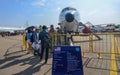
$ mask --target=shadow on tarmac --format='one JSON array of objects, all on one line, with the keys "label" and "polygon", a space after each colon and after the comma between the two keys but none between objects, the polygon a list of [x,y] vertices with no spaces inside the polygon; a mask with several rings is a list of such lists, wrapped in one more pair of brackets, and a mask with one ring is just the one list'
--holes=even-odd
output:
[{"label": "shadow on tarmac", "polygon": [[[24,70],[18,73],[12,75],[32,75],[36,72],[40,71],[41,67],[45,64],[41,64],[37,66],[35,65],[39,64],[39,61],[35,62],[32,64],[33,65]],[[30,64],[32,63],[27,63]],[[23,63],[22,65],[24,65]],[[31,60],[32,60],[32,59],[31,58]],[[36,66],[36,67],[35,68],[35,66]]]},{"label": "shadow on tarmac", "polygon": [[[102,58],[89,58],[89,59],[85,65],[86,68],[97,69],[111,71],[117,71],[112,69],[111,69],[108,67],[106,66],[111,65],[107,62],[109,61],[113,61],[114,59],[110,59]],[[114,60],[116,61],[118,61],[118,60]],[[118,69],[117,72],[119,72]],[[92,63],[92,64],[91,65],[91,63]]]},{"label": "shadow on tarmac", "polygon": [[[39,58],[39,56],[31,56],[31,52],[29,57],[29,54],[28,54],[21,50],[15,52],[9,53],[6,52],[4,56],[5,56],[5,58],[0,60],[0,69],[4,69],[9,67],[14,66],[18,64],[21,64],[18,66],[22,66],[29,65],[31,66],[26,69],[21,71],[21,72],[14,74],[12,75],[32,75],[36,72],[40,71],[41,67],[46,64],[42,63],[40,63]],[[51,56],[48,57],[51,58]],[[27,59],[26,57],[27,55]],[[9,63],[6,63],[7,62]]]}]

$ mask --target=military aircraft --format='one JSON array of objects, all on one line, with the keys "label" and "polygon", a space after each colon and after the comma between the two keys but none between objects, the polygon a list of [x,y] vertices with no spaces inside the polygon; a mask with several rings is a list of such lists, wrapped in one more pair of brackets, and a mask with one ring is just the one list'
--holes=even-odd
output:
[{"label": "military aircraft", "polygon": [[[90,29],[86,26],[86,24],[90,24],[91,26],[91,23],[89,22],[85,24],[84,25],[81,21],[80,23],[80,16],[78,11],[77,10],[77,9],[71,7],[67,7],[65,8],[61,11],[61,12],[59,16],[59,21],[58,25],[60,25],[60,29],[62,30],[64,34],[71,33],[77,33],[79,29],[79,26],[83,26],[85,28],[83,32],[84,33],[91,33],[97,37],[99,41],[100,40],[102,39]],[[72,41],[70,40],[71,38],[70,36],[67,40],[65,39],[66,42],[69,42],[69,40]],[[66,36],[65,37],[66,39]]]},{"label": "military aircraft", "polygon": [[78,12],[75,8],[69,7],[65,7],[67,8],[64,8],[61,12],[59,16],[59,23],[60,27],[64,32],[64,30],[68,32],[77,32],[78,30],[79,23],[80,21],[80,17]]}]

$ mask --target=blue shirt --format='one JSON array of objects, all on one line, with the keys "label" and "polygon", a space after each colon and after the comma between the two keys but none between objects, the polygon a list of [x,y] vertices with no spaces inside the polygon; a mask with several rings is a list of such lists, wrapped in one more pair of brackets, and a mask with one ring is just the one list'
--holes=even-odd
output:
[{"label": "blue shirt", "polygon": [[34,32],[32,33],[33,37],[33,42],[38,42],[38,39],[37,32]]},{"label": "blue shirt", "polygon": [[27,40],[30,40],[31,36],[32,33],[26,33]]}]

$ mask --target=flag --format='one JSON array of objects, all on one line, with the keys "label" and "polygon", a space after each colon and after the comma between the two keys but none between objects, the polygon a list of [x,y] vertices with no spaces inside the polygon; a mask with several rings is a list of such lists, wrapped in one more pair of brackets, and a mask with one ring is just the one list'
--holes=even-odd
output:
[{"label": "flag", "polygon": [[61,51],[61,48],[60,47],[56,47],[55,50],[56,51]]}]

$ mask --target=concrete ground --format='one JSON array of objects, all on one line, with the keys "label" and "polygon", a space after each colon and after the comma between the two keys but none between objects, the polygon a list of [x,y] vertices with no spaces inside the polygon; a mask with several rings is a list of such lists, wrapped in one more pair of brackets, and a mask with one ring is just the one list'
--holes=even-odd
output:
[{"label": "concrete ground", "polygon": [[[27,54],[27,51],[23,50],[22,50],[21,46],[22,48],[22,36],[20,35],[18,36],[1,37],[0,38],[0,75],[51,75],[52,67],[52,54],[49,54],[49,59],[47,63],[48,64],[43,64],[44,62],[44,58],[43,61],[39,62],[39,56],[34,57],[32,53]],[[112,75],[112,71],[113,72],[116,72],[114,73],[113,74],[120,75],[120,59],[119,55],[115,55],[115,58],[112,59],[111,54],[101,54],[101,57],[103,58],[97,58],[97,53],[85,53],[85,57],[82,58],[83,61],[84,75]],[[107,49],[105,49],[106,50],[108,50],[109,47],[110,52],[109,50],[110,53],[111,51],[111,49],[113,45],[111,43]],[[114,69],[114,66],[113,67],[112,69],[111,65],[111,61],[113,61],[113,66],[114,65],[116,65],[116,69]],[[84,49],[86,50],[87,48],[83,46],[82,49],[83,51]],[[80,46],[85,45],[85,43],[81,44],[80,45]],[[95,50],[97,46],[96,44],[96,47],[94,47]],[[99,42],[100,44],[103,42]],[[103,36],[102,36],[103,38],[105,37]],[[87,42],[86,45],[88,44]],[[102,49],[103,50],[104,50],[104,48]],[[108,41],[110,41],[109,39]]]}]

